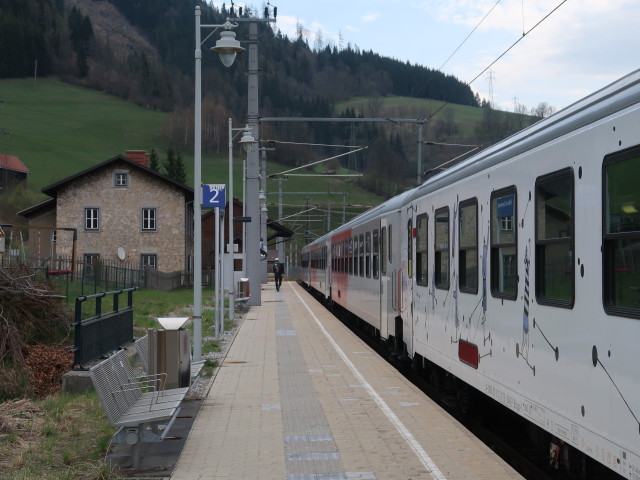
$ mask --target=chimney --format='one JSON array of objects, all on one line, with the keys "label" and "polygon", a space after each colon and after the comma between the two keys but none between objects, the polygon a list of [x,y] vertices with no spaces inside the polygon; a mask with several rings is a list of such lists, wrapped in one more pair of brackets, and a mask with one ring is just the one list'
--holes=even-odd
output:
[{"label": "chimney", "polygon": [[149,155],[147,151],[141,150],[128,150],[125,154],[127,158],[144,166],[149,168]]}]

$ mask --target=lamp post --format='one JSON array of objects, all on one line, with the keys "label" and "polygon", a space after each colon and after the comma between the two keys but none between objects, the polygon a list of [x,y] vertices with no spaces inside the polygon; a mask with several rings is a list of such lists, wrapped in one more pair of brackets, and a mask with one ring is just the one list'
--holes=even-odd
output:
[{"label": "lamp post", "polygon": [[[258,149],[253,149],[247,153],[246,188],[246,214],[250,219],[247,227],[246,242],[246,271],[249,281],[250,297],[247,305],[256,306],[261,305],[260,247],[260,214],[258,197],[260,172],[259,167]],[[258,23],[275,22],[275,18],[268,18],[265,14],[265,18],[251,17],[236,17],[232,20],[237,23],[249,23],[248,54],[248,100],[247,123],[256,142],[259,141],[258,114],[259,108],[258,83]],[[211,49],[221,54],[222,49],[217,49],[217,46]]]},{"label": "lamp post", "polygon": [[232,64],[236,54],[245,50],[235,39],[235,34],[229,30],[235,26],[228,21],[223,25],[201,25],[201,13],[200,6],[195,6],[195,88],[194,111],[194,252],[193,256],[194,288],[193,322],[194,328],[193,361],[200,361],[202,353],[202,258],[201,199],[201,119],[201,67],[202,53],[201,28],[226,28],[221,38],[215,45],[225,65]]},{"label": "lamp post", "polygon": [[[257,143],[252,135],[248,125],[242,128],[232,128],[232,119],[228,118],[228,125],[229,149],[229,189],[228,234],[228,241],[229,267],[227,267],[229,271],[229,317],[232,321],[235,316],[235,260],[234,243],[233,239],[234,235],[233,220],[234,215],[233,194],[233,131],[242,131],[243,135],[239,142],[247,153],[251,151],[256,143]],[[222,324],[222,333],[224,333],[224,321]],[[243,249],[245,248],[243,243]]]}]

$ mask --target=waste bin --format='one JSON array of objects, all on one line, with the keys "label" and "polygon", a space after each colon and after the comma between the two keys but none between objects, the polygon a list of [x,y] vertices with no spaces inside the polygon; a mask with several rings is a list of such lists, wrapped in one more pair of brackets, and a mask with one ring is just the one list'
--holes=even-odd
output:
[{"label": "waste bin", "polygon": [[248,278],[241,278],[239,282],[238,281],[237,294],[237,298],[238,300],[245,299],[250,297],[250,293],[249,280]]},{"label": "waste bin", "polygon": [[186,321],[189,317],[165,317],[157,319],[165,329],[156,331],[156,373],[166,373],[166,379],[164,385],[164,389],[182,388],[190,386],[191,357],[191,349],[190,332],[186,329],[180,328]]}]

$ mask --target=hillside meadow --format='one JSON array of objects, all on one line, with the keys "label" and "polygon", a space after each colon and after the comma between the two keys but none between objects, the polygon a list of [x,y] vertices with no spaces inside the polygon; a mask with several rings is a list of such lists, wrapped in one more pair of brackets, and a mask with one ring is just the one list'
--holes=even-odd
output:
[{"label": "hillside meadow", "polygon": [[[18,156],[31,172],[28,178],[29,188],[37,192],[46,186],[130,150],[157,150],[161,162],[166,156],[165,138],[162,132],[168,122],[166,113],[142,108],[110,95],[64,83],[52,78],[38,79],[13,79],[0,81],[0,131],[7,132],[0,136],[0,153]],[[356,187],[349,181],[339,177],[291,177],[283,182],[283,217],[303,210],[308,198],[311,204],[325,207],[331,202],[331,226],[335,228],[341,221],[344,200],[347,219],[380,202],[381,198]],[[203,151],[202,162],[202,183],[228,183],[228,151],[225,147],[217,156]],[[242,155],[239,146],[234,152],[234,193],[237,198],[242,198]],[[270,219],[278,219],[277,197],[278,183],[270,178],[267,184]],[[193,185],[193,146],[191,137],[189,143],[181,153],[186,166],[189,186]],[[267,174],[277,173],[292,168],[267,161]],[[298,232],[306,228],[307,216],[288,226]],[[327,223],[311,217],[311,230],[327,229]],[[309,195],[302,192],[348,192],[348,196],[338,195]],[[301,192],[293,195],[285,192]],[[40,200],[47,198],[41,194]]]}]

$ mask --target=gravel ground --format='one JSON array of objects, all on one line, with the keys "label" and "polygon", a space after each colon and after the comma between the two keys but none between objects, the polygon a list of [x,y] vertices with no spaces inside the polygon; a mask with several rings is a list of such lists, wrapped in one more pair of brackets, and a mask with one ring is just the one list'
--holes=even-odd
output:
[{"label": "gravel ground", "polygon": [[[245,309],[240,311],[236,310],[235,320],[235,324],[233,328],[224,332],[220,346],[220,351],[207,353],[202,355],[203,360],[208,360],[217,361],[219,366],[214,371],[212,377],[204,377],[198,376],[192,385],[189,396],[193,398],[204,398],[208,390],[210,383],[214,381],[219,367],[223,362],[231,345],[233,342],[238,331],[244,320],[246,313]],[[214,337],[204,337],[202,341],[214,340]]]}]

